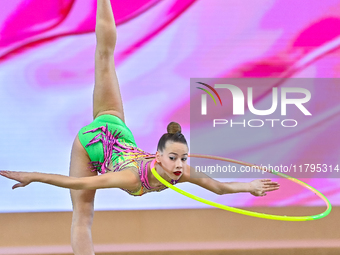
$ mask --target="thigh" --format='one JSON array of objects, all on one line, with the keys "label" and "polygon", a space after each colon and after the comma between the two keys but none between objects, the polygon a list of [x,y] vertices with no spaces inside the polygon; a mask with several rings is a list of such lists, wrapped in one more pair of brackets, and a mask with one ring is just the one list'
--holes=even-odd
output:
[{"label": "thigh", "polygon": [[125,122],[124,117],[123,105],[118,81],[116,73],[113,52],[110,54],[106,53],[104,54],[96,50],[95,59],[95,85],[93,95],[93,119],[103,114],[111,114],[117,116]]},{"label": "thigh", "polygon": [[[94,204],[95,190],[71,190],[71,196],[73,208],[73,223],[85,224],[88,225],[92,224],[92,220],[94,208]],[[81,144],[77,135],[74,141],[72,148],[71,156],[70,171],[70,176],[79,177],[93,176],[98,174],[95,172],[91,172],[89,165],[90,159],[87,153],[84,148]]]}]

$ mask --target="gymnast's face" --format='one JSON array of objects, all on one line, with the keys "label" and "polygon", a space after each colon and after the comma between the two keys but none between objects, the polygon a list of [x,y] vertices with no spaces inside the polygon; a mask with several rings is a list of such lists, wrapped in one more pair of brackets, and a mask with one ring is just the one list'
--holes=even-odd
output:
[{"label": "gymnast's face", "polygon": [[164,149],[161,153],[157,151],[156,156],[157,162],[161,165],[165,172],[171,179],[178,180],[182,175],[187,164],[188,152],[188,148],[186,144],[181,143],[177,142],[167,141]]}]

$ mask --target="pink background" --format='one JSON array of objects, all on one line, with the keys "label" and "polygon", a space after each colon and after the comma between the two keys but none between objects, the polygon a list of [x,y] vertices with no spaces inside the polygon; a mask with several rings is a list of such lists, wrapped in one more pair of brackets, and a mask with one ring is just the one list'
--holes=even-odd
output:
[{"label": "pink background", "polygon": [[[136,0],[122,1],[114,0],[112,4],[118,27],[118,40],[115,54],[117,69],[125,110],[127,124],[133,132],[139,148],[155,153],[158,138],[166,131],[166,125],[171,121],[178,121],[189,141],[190,118],[189,114],[190,78],[207,77],[280,77],[303,78],[339,78],[340,4],[338,0],[255,0],[249,1],[241,0]],[[95,0],[13,0],[2,2],[0,12],[0,112],[1,119],[0,156],[0,169],[34,171],[68,174],[69,156],[73,140],[80,128],[91,121],[92,111],[92,93],[94,80],[95,20]],[[11,191],[12,182],[1,178],[0,183],[0,211],[48,211],[71,210],[71,205],[68,191],[42,184],[33,184],[24,189]],[[179,187],[200,196],[232,206],[257,206],[320,205],[324,204],[313,193],[285,180],[280,180],[281,189],[260,199],[247,194],[238,194],[219,196],[189,184],[180,184]],[[115,209],[197,208],[205,206],[168,190],[158,194],[149,194],[139,198],[132,197],[119,190],[99,190],[95,205],[98,210]],[[326,105],[329,93],[324,98],[325,105],[319,114],[326,117],[332,112],[332,121],[327,122],[314,138],[313,143],[321,151],[337,153],[340,147],[337,142],[331,150],[322,144],[323,139],[337,139],[335,133],[339,124],[338,114],[340,105]],[[340,196],[339,179],[309,179],[308,183],[323,192],[337,206]],[[305,136],[296,138],[304,142]],[[339,96],[333,93],[333,100]],[[322,99],[322,90],[319,94]]]}]

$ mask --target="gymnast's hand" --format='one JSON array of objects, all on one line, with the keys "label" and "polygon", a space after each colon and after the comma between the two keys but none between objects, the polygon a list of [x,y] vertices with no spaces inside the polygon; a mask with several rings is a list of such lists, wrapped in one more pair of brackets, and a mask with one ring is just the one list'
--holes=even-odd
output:
[{"label": "gymnast's hand", "polygon": [[260,180],[255,180],[251,182],[250,183],[250,193],[255,196],[265,196],[267,191],[273,191],[278,190],[280,185],[277,182],[273,182],[269,179],[258,179]]},{"label": "gymnast's hand", "polygon": [[28,172],[24,172],[6,171],[0,171],[0,175],[10,179],[18,181],[20,183],[15,184],[12,188],[13,189],[26,186],[30,183],[32,182],[32,173]]}]

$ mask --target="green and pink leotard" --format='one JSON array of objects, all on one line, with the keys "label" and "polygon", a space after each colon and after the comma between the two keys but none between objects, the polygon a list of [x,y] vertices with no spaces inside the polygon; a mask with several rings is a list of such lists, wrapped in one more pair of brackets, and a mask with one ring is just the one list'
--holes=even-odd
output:
[{"label": "green and pink leotard", "polygon": [[[155,154],[148,153],[138,148],[132,133],[122,120],[113,115],[101,115],[95,119],[92,123],[84,127],[79,131],[78,136],[81,143],[84,147],[90,157],[92,170],[102,174],[113,171],[114,172],[120,171],[129,167],[133,167],[134,170],[138,172],[141,182],[141,186],[139,190],[135,192],[129,190],[123,189],[130,194],[136,196],[140,196],[146,193],[154,191],[160,191],[166,189],[166,187],[159,189],[150,186],[148,181],[147,174],[148,165],[150,162],[144,162],[140,159],[150,158],[154,158]],[[113,166],[113,170],[108,168],[112,161]],[[176,184],[177,180],[172,180],[171,183]]]}]

